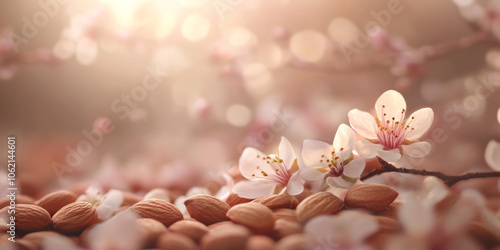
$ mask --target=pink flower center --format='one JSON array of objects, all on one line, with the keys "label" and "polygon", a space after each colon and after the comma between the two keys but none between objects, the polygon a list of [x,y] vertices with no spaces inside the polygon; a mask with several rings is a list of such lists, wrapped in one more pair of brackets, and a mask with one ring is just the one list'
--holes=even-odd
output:
[{"label": "pink flower center", "polygon": [[378,122],[378,131],[377,136],[380,144],[390,149],[394,149],[399,147],[403,143],[405,139],[414,129],[414,128],[410,126],[415,117],[412,117],[408,120],[404,121],[403,122],[406,110],[402,108],[401,115],[398,120],[394,117],[387,117],[387,115],[384,111],[385,105],[382,105],[382,114],[383,120]]},{"label": "pink flower center", "polygon": [[[331,152],[331,157],[327,157],[326,155],[321,155],[320,163],[324,166],[329,168],[330,170],[330,176],[334,177],[338,177],[342,175],[343,174],[344,166],[344,159],[340,159],[340,157],[336,155],[335,149],[334,148]],[[340,151],[340,155],[342,155],[342,151],[345,149],[341,147]]]},{"label": "pink flower center", "polygon": [[[264,162],[270,166],[273,172],[268,172],[261,170],[260,165],[255,168],[262,173],[260,177],[268,180],[281,186],[282,187],[286,187],[290,178],[291,178],[291,174],[283,162],[283,160],[277,156],[272,157],[270,156],[257,156],[257,158],[261,158]],[[252,174],[252,177],[255,177],[255,174]]]}]

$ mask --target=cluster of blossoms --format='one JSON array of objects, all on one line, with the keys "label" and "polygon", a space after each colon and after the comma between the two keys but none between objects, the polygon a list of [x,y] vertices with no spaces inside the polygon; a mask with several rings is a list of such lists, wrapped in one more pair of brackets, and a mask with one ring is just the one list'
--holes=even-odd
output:
[{"label": "cluster of blossoms", "polygon": [[[354,109],[349,112],[348,116],[351,127],[345,124],[339,126],[332,144],[317,140],[304,140],[299,159],[296,155],[290,142],[283,137],[279,146],[279,155],[267,155],[256,149],[249,147],[244,150],[239,161],[239,169],[242,175],[248,180],[239,182],[234,185],[233,192],[242,197],[251,199],[261,197],[275,193],[286,193],[292,196],[300,194],[304,189],[304,182],[319,182],[320,187],[324,182],[332,187],[349,188],[357,182],[365,167],[365,161],[357,157],[369,159],[377,156],[388,162],[398,162],[403,156],[418,158],[426,156],[431,150],[431,144],[418,141],[429,129],[433,121],[434,114],[431,108],[423,108],[413,113],[406,119],[406,101],[398,91],[390,90],[382,94],[375,103],[376,117],[369,113]],[[356,133],[363,138],[356,141]]]}]

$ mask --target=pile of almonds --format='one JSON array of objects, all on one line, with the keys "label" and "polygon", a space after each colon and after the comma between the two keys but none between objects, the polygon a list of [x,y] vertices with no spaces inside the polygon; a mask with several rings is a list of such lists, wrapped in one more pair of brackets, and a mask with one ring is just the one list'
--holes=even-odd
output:
[{"label": "pile of almonds", "polygon": [[[393,188],[379,184],[360,184],[349,189],[343,201],[329,192],[308,193],[292,199],[286,195],[272,195],[253,200],[245,199],[231,193],[226,202],[209,195],[198,195],[191,197],[184,202],[190,217],[184,217],[180,210],[171,203],[164,200],[152,198],[143,200],[133,195],[125,195],[123,206],[115,211],[115,215],[124,211],[131,211],[140,217],[135,224],[141,233],[142,241],[142,248],[171,249],[204,249],[208,250],[237,249],[259,250],[264,249],[316,249],[315,239],[303,232],[305,223],[318,216],[336,214],[348,209],[357,209],[375,217],[379,225],[379,231],[370,238],[368,243],[378,248],[384,244],[388,234],[401,231],[401,227],[396,215],[398,203],[396,199],[398,194]],[[47,195],[36,201],[28,197],[20,196],[17,201],[16,211],[16,243],[8,241],[7,228],[1,224],[0,249],[10,244],[19,247],[11,249],[40,249],[45,238],[51,236],[61,236],[66,237],[83,248],[88,248],[90,244],[88,237],[89,231],[100,223],[95,207],[88,202],[76,201],[77,194],[67,191],[59,191]],[[7,212],[6,201],[0,201],[0,216],[5,216]]]}]

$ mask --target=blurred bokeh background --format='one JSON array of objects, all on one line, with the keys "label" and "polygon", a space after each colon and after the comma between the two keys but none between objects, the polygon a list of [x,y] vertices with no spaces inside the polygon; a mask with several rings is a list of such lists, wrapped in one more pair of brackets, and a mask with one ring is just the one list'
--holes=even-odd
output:
[{"label": "blurred bokeh background", "polygon": [[[465,171],[485,171],[489,169],[484,160],[484,150],[488,141],[500,137],[497,113],[500,106],[500,79],[495,71],[500,66],[495,35],[481,20],[491,18],[488,8],[497,9],[488,2],[467,1],[323,0],[121,0],[65,1],[49,0],[33,1],[22,0],[0,2],[0,76],[0,137],[6,140],[0,147],[0,159],[6,159],[8,135],[17,137],[17,175],[23,193],[34,196],[84,181],[98,182],[106,186],[138,191],[160,186],[185,190],[235,166],[243,147],[252,146],[273,152],[282,135],[290,139],[298,154],[303,140],[308,138],[331,141],[339,124],[348,123],[347,112],[354,108],[370,111],[379,95],[389,89],[396,89],[405,96],[410,113],[422,107],[433,107],[436,116],[433,126],[426,139],[434,143],[432,154],[423,161],[415,162],[414,167],[459,174]],[[473,183],[487,188],[498,181],[493,179]]]}]

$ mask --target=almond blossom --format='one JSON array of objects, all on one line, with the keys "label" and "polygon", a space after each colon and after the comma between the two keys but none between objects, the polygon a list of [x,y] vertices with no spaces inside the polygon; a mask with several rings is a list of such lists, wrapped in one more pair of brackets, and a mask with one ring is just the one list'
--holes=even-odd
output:
[{"label": "almond blossom", "polygon": [[296,161],[296,157],[290,142],[283,136],[279,146],[279,155],[266,155],[260,151],[251,147],[247,147],[243,152],[239,160],[239,169],[241,173],[248,181],[241,181],[236,184],[233,189],[234,193],[241,197],[251,199],[257,198],[269,195],[275,192],[286,192],[292,196],[300,194],[304,189],[303,185],[304,181],[300,177],[300,172],[294,163]]},{"label": "almond blossom", "polygon": [[349,112],[348,115],[351,126],[359,135],[365,138],[360,140],[356,143],[356,150],[358,154],[364,158],[373,158],[377,156],[388,162],[395,162],[399,160],[403,154],[415,158],[420,158],[425,156],[431,151],[431,145],[426,142],[419,142],[418,139],[422,137],[428,130],[433,122],[434,114],[432,108],[423,108],[418,110],[413,113],[406,119],[406,102],[403,96],[398,92],[394,90],[388,90],[379,97],[375,105],[376,117],[373,117],[370,113],[354,109]]},{"label": "almond blossom", "polygon": [[379,230],[379,226],[375,218],[375,217],[360,211],[351,210],[353,211],[344,211],[337,215],[320,215],[310,220],[305,226],[304,230],[306,234],[313,236],[321,247],[320,249],[364,249],[373,249],[365,243],[368,238]]},{"label": "almond blossom", "polygon": [[307,181],[316,181],[323,177],[330,186],[347,188],[353,185],[363,171],[366,163],[360,159],[353,159],[353,155],[352,151],[355,145],[355,135],[353,130],[345,124],[341,124],[338,128],[334,139],[333,144],[317,140],[304,140],[303,147],[301,153],[302,160],[305,165],[302,171],[302,178]]},{"label": "almond blossom", "polygon": [[141,249],[141,242],[143,239],[141,232],[137,226],[136,222],[139,217],[134,212],[128,211],[122,211],[108,220],[93,227],[88,234],[88,243],[92,249],[99,250],[119,249],[128,250]]},{"label": "almond blossom", "polygon": [[123,194],[121,191],[113,189],[109,190],[105,195],[101,190],[101,189],[95,186],[91,186],[87,188],[86,193],[78,197],[77,201],[85,201],[90,203],[95,206],[98,214],[98,219],[105,220],[111,217],[114,211],[120,207],[123,202]]}]

